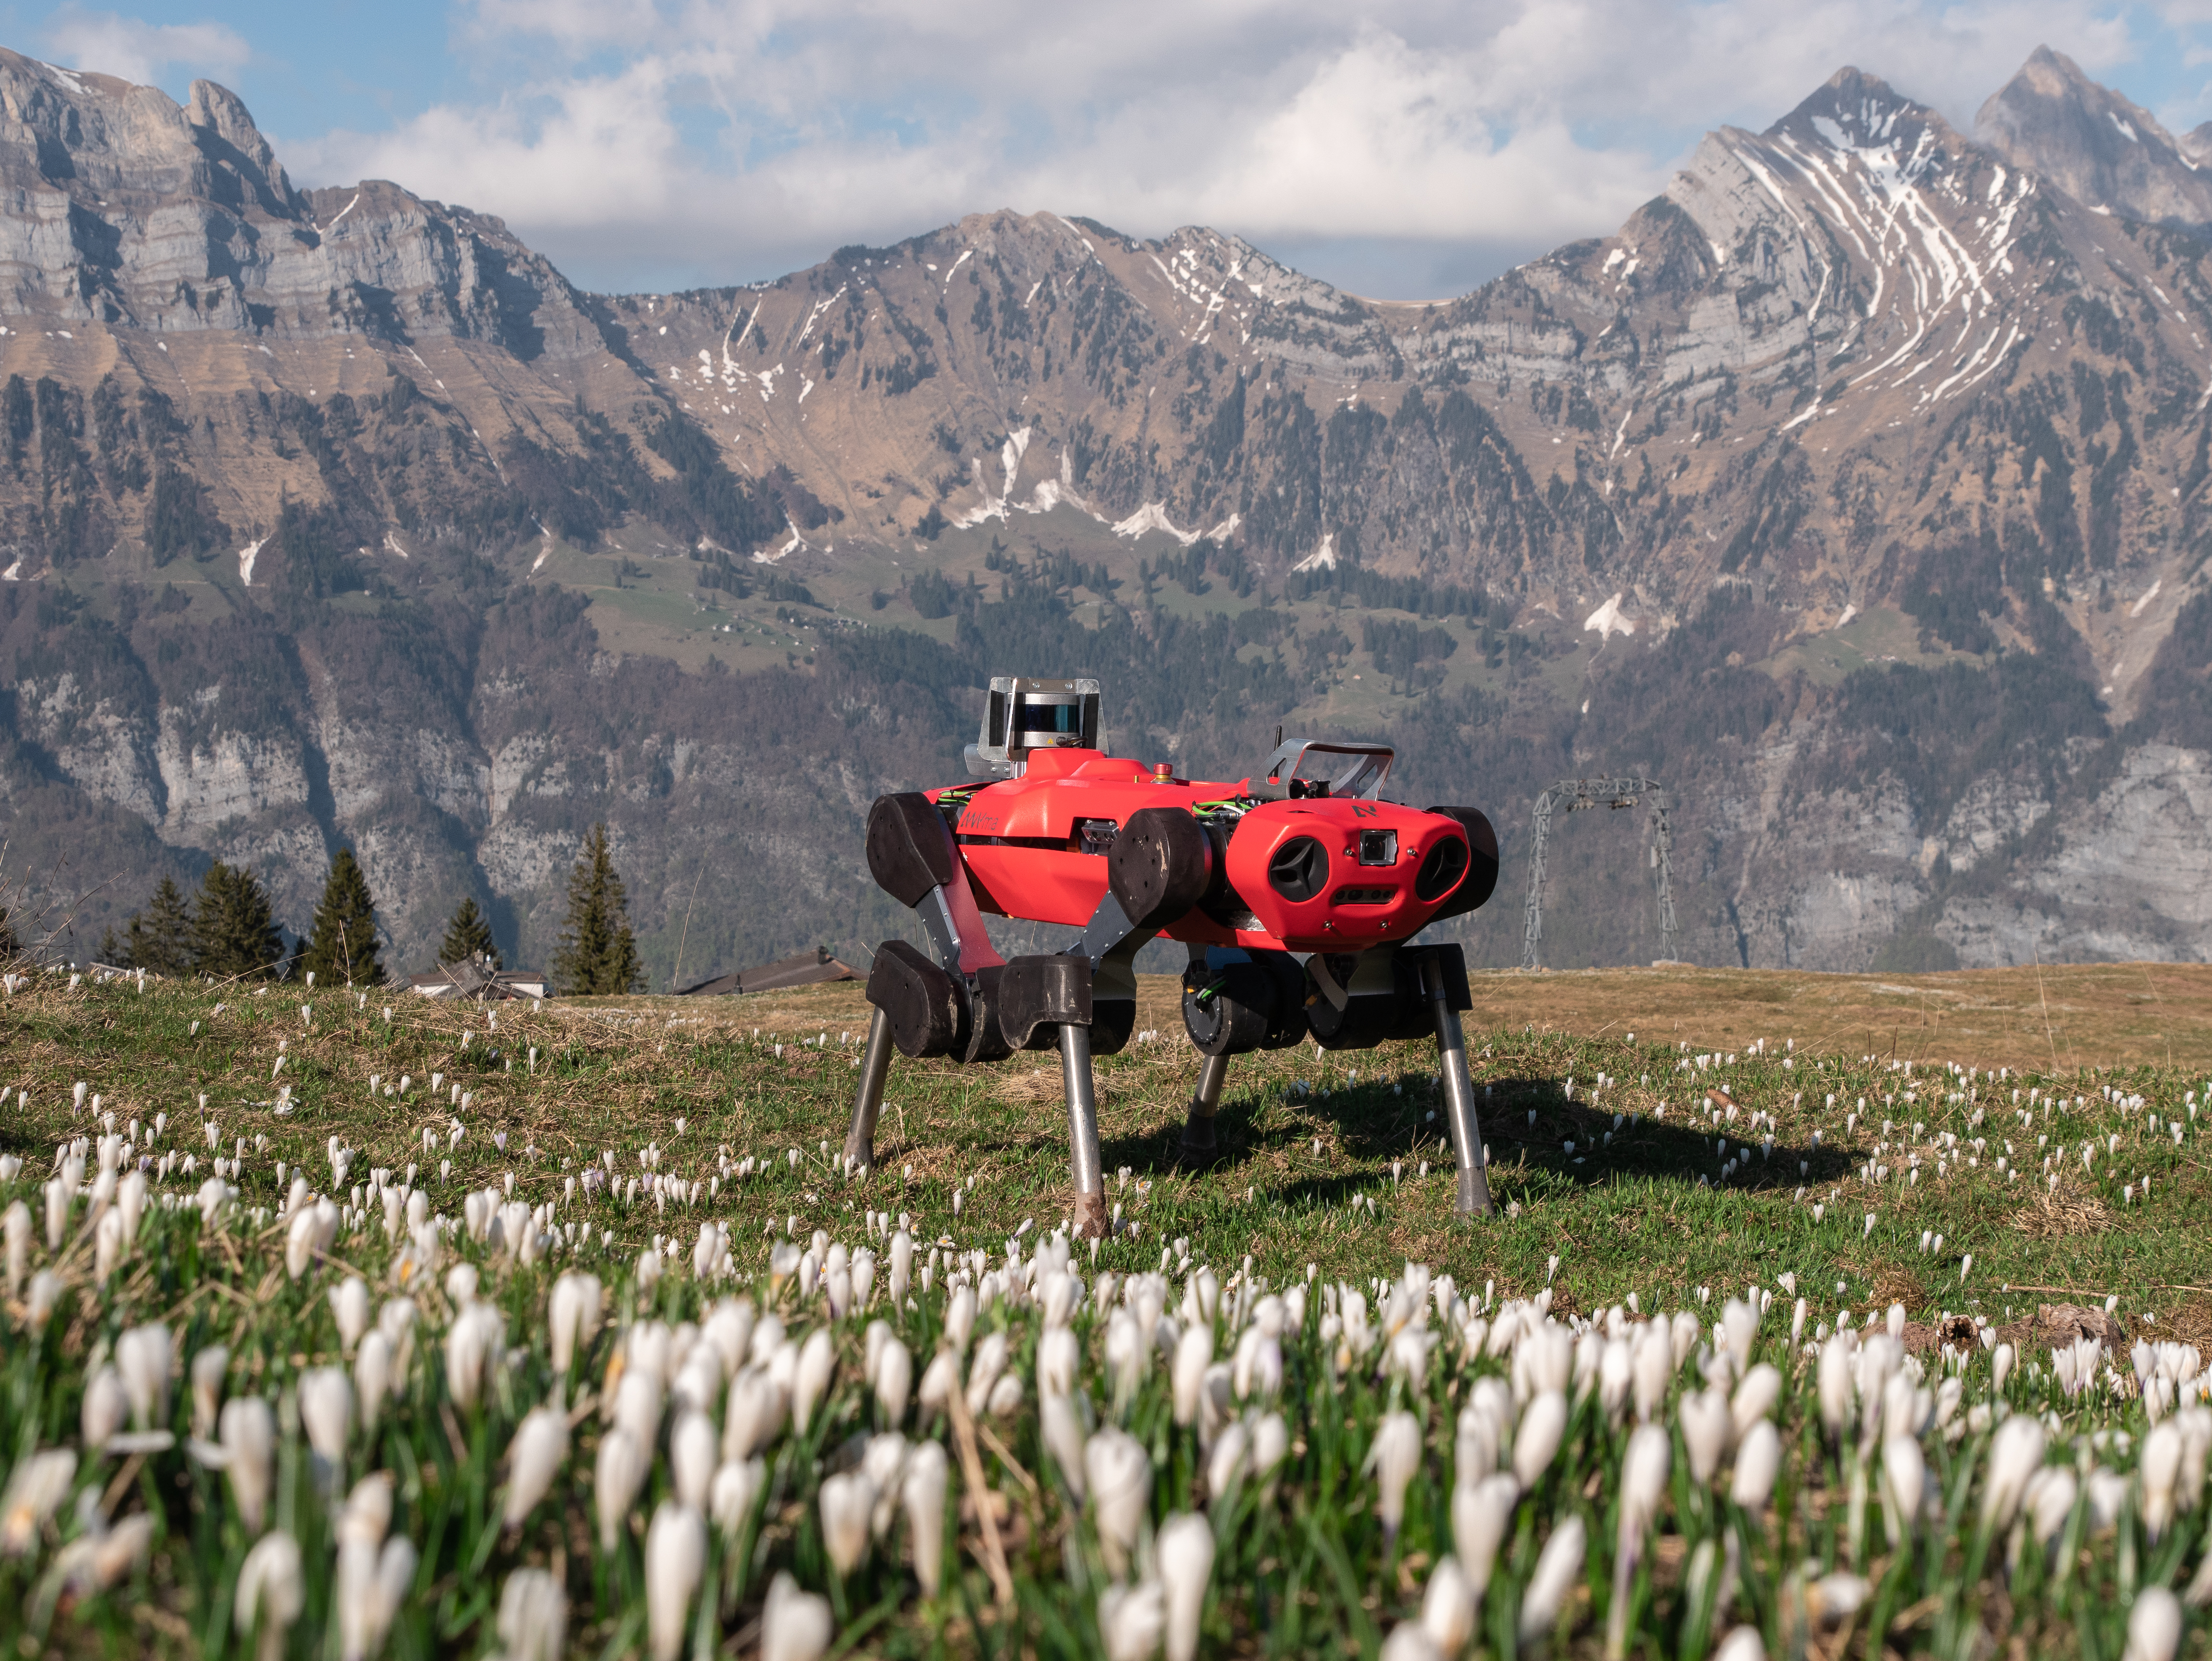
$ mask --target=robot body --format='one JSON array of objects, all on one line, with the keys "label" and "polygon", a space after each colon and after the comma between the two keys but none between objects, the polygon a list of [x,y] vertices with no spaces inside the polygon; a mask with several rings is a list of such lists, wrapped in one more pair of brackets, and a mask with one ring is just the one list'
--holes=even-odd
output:
[{"label": "robot body", "polygon": [[[1312,1038],[1324,1048],[1358,1048],[1435,1031],[1460,1163],[1460,1209],[1486,1213],[1490,1205],[1457,1017],[1469,1004],[1459,947],[1413,943],[1428,923],[1475,909],[1497,879],[1497,842],[1487,818],[1470,807],[1416,809],[1379,797],[1394,756],[1385,745],[1282,743],[1259,773],[1237,782],[1196,781],[1105,753],[1098,732],[1097,683],[1007,678],[993,683],[982,734],[968,761],[988,782],[881,797],[870,812],[866,851],[874,879],[921,916],[933,951],[885,941],[868,982],[873,1016],[846,1152],[848,1165],[866,1166],[890,1051],[988,1062],[1021,1049],[1060,1049],[1068,1096],[1078,1230],[1096,1235],[1105,1226],[1090,1058],[1121,1049],[1134,1027],[1134,954],[1159,936],[1186,945],[1185,1028],[1204,1060],[1182,1141],[1188,1156],[1212,1151],[1212,1120],[1229,1057]],[[1061,925],[1082,931],[1066,952],[1004,961],[988,942],[986,914]]]}]

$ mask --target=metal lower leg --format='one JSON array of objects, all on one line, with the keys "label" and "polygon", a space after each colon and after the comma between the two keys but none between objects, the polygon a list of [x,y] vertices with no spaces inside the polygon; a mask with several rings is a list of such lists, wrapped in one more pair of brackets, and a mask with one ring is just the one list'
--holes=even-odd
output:
[{"label": "metal lower leg", "polygon": [[1072,1176],[1074,1192],[1073,1220],[1077,1238],[1101,1238],[1107,1232],[1108,1211],[1103,1185],[1089,1028],[1065,1023],[1059,1029],[1064,1088],[1069,1116]]},{"label": "metal lower leg", "polygon": [[1434,1021],[1449,1127],[1457,1164],[1456,1212],[1469,1215],[1491,1215],[1493,1205],[1486,1178],[1486,1161],[1461,1023],[1457,1013],[1450,1008],[1443,976],[1439,967],[1431,960],[1421,966],[1422,989],[1429,1001]]},{"label": "metal lower leg", "polygon": [[1206,1056],[1203,1061],[1193,1098],[1188,1104],[1187,1121],[1182,1135],[1181,1149],[1184,1154],[1211,1154],[1216,1148],[1215,1117],[1226,1075],[1228,1059],[1225,1056]]},{"label": "metal lower leg", "polygon": [[872,1168],[874,1162],[873,1135],[885,1086],[893,1043],[890,1019],[886,1012],[878,1007],[872,1013],[854,1102],[852,1122],[843,1152],[848,1167],[856,1171]]}]

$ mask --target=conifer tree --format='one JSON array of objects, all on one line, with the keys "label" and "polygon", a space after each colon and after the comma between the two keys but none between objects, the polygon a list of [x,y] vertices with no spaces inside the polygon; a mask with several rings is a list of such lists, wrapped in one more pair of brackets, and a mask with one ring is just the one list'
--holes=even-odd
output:
[{"label": "conifer tree", "polygon": [[484,959],[495,971],[505,966],[489,922],[472,896],[465,896],[448,923],[438,956],[441,965]]},{"label": "conifer tree", "polygon": [[387,977],[380,959],[374,901],[352,849],[342,846],[334,856],[299,969],[314,973],[322,983],[371,986],[383,984]]},{"label": "conifer tree", "polygon": [[173,877],[164,876],[148,907],[130,916],[123,940],[111,948],[112,933],[102,946],[102,960],[118,967],[132,968],[167,976],[183,976],[192,972],[194,952],[193,923],[184,893]]},{"label": "conifer tree", "polygon": [[233,868],[219,860],[210,867],[196,899],[193,920],[193,966],[196,971],[222,978],[258,978],[274,975],[283,960],[283,938],[273,919],[273,908],[268,892],[248,868]]},{"label": "conifer tree", "polygon": [[554,980],[561,992],[582,995],[616,994],[643,989],[643,972],[627,915],[624,886],[611,864],[606,825],[601,822],[591,830],[570,877],[568,912],[553,965]]}]

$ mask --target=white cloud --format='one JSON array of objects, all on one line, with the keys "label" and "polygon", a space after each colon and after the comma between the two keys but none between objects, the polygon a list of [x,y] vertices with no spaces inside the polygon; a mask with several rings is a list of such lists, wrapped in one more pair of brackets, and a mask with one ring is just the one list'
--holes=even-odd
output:
[{"label": "white cloud", "polygon": [[155,84],[171,66],[222,76],[234,75],[252,58],[248,42],[227,25],[211,21],[185,24],[156,24],[113,13],[82,11],[72,5],[64,7],[48,17],[44,32],[48,49],[67,66],[112,75],[140,84]]},{"label": "white cloud", "polygon": [[771,275],[851,240],[883,241],[1000,206],[1088,214],[1146,235],[1194,221],[1308,247],[1336,240],[1527,250],[1608,231],[1656,190],[1701,131],[1724,122],[1765,127],[1847,62],[1885,76],[1969,131],[1974,110],[2044,40],[2107,76],[2136,52],[2128,15],[2087,0],[1817,0],[1778,12],[1767,0],[1656,6],[1645,0],[1384,0],[1348,9],[1330,0],[1121,0],[1050,11],[1006,0],[477,0],[456,33],[486,95],[435,106],[384,133],[333,132],[284,147],[295,178],[333,184],[373,175],[501,215],[589,282],[635,282],[672,262],[700,281]]},{"label": "white cloud", "polygon": [[478,107],[439,105],[391,131],[370,136],[341,131],[285,147],[286,160],[301,177],[317,180],[375,177],[392,179],[426,197],[462,203],[529,227],[621,226],[678,211],[686,179],[696,181],[696,159],[687,156],[669,114],[666,64],[647,58],[610,76],[569,80]]}]

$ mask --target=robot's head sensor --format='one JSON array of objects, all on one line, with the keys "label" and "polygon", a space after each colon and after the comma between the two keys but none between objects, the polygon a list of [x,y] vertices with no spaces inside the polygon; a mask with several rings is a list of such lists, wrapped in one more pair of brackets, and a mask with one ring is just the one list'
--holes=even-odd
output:
[{"label": "robot's head sensor", "polygon": [[1052,748],[1101,749],[1100,684],[1095,678],[1060,679],[1000,676],[990,682],[979,741],[967,748],[966,759],[972,777],[1015,777],[1030,751]]}]

